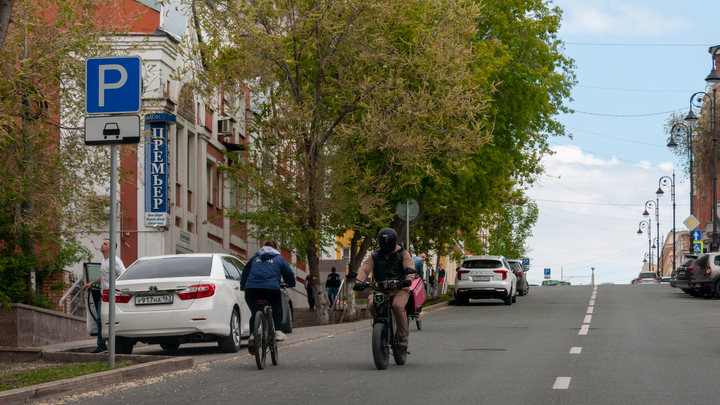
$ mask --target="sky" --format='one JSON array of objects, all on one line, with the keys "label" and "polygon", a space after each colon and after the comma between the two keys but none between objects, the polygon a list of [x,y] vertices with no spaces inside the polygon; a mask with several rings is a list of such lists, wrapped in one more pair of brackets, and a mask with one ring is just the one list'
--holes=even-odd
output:
[{"label": "sky", "polygon": [[[530,265],[528,280],[538,283],[542,281],[544,269],[551,268],[551,278],[568,280],[573,284],[590,284],[591,267],[595,268],[595,281],[626,284],[640,272],[648,249],[648,233],[637,234],[646,201],[655,201],[659,178],[676,175],[676,230],[688,229],[682,223],[689,215],[689,180],[678,157],[668,151],[665,125],[673,110],[686,115],[692,93],[707,90],[704,79],[712,68],[708,47],[720,44],[720,9],[716,1],[704,0],[669,1],[665,0],[558,0],[550,4],[563,9],[563,24],[558,37],[566,43],[565,54],[575,60],[578,82],[566,104],[576,112],[557,117],[572,137],[550,138],[550,145],[556,153],[544,159],[545,173],[527,193],[539,206],[539,218],[528,241]],[[669,188],[659,200],[660,233],[662,242],[672,229],[672,205]],[[657,237],[656,219],[652,214],[652,238]]]}]

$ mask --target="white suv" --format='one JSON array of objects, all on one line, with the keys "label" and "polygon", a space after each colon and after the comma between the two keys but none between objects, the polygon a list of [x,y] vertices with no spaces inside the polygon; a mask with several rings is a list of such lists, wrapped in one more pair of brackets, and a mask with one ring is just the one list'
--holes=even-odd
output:
[{"label": "white suv", "polygon": [[467,256],[462,265],[456,273],[455,286],[455,304],[460,305],[468,304],[469,299],[498,298],[503,300],[506,305],[510,305],[516,301],[516,277],[504,256]]}]

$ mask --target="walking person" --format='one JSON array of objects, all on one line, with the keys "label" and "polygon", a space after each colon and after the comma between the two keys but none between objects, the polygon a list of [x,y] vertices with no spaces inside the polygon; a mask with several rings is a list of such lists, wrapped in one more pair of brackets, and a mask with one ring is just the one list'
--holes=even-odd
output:
[{"label": "walking person", "polygon": [[312,287],[312,281],[311,276],[309,273],[305,281],[305,286],[309,308],[309,310],[314,310],[315,305],[315,301],[314,294]]},{"label": "walking person", "polygon": [[341,283],[340,275],[336,273],[336,268],[332,266],[331,272],[328,276],[326,282],[326,291],[328,295],[330,302],[330,306],[331,308],[338,293],[338,289]]},{"label": "walking person", "polygon": [[[83,286],[83,290],[88,290],[95,284],[101,284],[101,295],[104,290],[109,290],[110,264],[110,240],[106,238],[100,248],[103,258],[100,267],[101,273],[101,277],[95,280],[89,282]],[[97,336],[97,348],[91,353],[100,353],[108,350],[106,343],[102,336],[101,305],[103,299],[96,299],[96,304],[97,316],[96,320],[98,333]],[[116,256],[115,259],[115,279],[125,272],[125,267],[121,259]]]}]

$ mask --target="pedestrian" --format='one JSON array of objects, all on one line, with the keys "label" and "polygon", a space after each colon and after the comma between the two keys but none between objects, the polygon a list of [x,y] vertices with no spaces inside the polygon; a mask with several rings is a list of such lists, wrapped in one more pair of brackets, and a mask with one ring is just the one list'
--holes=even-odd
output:
[{"label": "pedestrian", "polygon": [[430,295],[433,295],[434,293],[434,292],[435,272],[431,269],[430,272],[429,281],[428,279],[430,286]]},{"label": "pedestrian", "polygon": [[[83,290],[88,290],[95,284],[100,284],[101,288],[101,293],[108,289],[109,292],[110,268],[110,239],[105,239],[99,250],[103,254],[103,259],[100,266],[101,273],[101,277],[95,280],[89,282],[83,286]],[[96,320],[98,333],[97,334],[97,348],[91,353],[100,353],[108,350],[106,343],[102,336],[101,305],[102,299],[96,299],[96,306],[97,316]],[[116,256],[115,259],[115,279],[125,272],[125,267],[121,259]]]},{"label": "pedestrian", "polygon": [[331,272],[328,276],[326,282],[326,291],[328,295],[330,302],[330,308],[332,306],[338,293],[338,288],[340,287],[341,281],[340,275],[336,273],[336,268],[332,266]]},{"label": "pedestrian", "polygon": [[423,271],[424,262],[427,258],[427,256],[426,252],[421,252],[420,254],[412,258],[416,272],[416,275],[424,280],[424,269]]},{"label": "pedestrian", "polygon": [[442,287],[445,281],[446,272],[441,263],[438,267],[437,278],[438,276],[438,288],[441,288],[440,292],[442,292]]},{"label": "pedestrian", "polygon": [[305,286],[309,308],[309,310],[314,310],[315,302],[314,294],[312,286],[312,281],[311,276],[312,275],[308,274],[305,281]]}]

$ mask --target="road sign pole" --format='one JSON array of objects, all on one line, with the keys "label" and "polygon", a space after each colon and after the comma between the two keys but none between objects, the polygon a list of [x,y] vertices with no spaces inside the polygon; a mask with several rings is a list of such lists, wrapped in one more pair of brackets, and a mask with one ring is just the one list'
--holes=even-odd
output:
[{"label": "road sign pole", "polygon": [[410,228],[409,221],[410,223],[409,206],[410,204],[409,199],[406,199],[406,245],[406,249],[409,250],[409,230]]},{"label": "road sign pole", "polygon": [[108,309],[109,313],[108,322],[108,347],[109,351],[108,358],[108,362],[110,369],[114,369],[115,365],[115,308],[116,248],[116,218],[117,192],[116,188],[117,178],[117,145],[111,145],[111,169],[110,192],[111,196],[110,207],[109,232],[110,253],[109,266],[109,296]]}]

